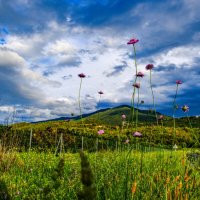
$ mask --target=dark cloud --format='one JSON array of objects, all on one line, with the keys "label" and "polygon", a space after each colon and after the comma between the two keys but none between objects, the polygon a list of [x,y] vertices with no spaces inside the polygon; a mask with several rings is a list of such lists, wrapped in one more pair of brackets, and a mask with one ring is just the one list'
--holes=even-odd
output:
[{"label": "dark cloud", "polygon": [[113,68],[112,72],[108,73],[105,72],[106,76],[106,77],[110,77],[113,76],[118,75],[124,71],[128,66],[126,61],[123,61],[121,65],[118,65],[114,67]]},{"label": "dark cloud", "polygon": [[66,75],[61,78],[64,80],[68,80],[72,78],[72,75],[70,74],[68,75]]}]

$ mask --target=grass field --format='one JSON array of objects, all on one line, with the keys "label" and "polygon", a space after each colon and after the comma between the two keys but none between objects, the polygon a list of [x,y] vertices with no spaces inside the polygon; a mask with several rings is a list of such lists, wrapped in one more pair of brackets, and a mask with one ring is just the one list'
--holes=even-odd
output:
[{"label": "grass field", "polygon": [[[187,151],[168,151],[164,150],[152,152],[137,151],[133,150],[129,146],[129,151],[124,151],[120,152],[114,151],[103,151],[89,154],[85,153],[88,157],[89,162],[93,173],[93,181],[97,199],[101,200],[106,199],[114,200],[121,199],[169,199],[173,200],[178,199],[198,200],[200,195],[199,186],[200,188],[200,174],[199,163],[191,162],[186,158]],[[82,187],[81,179],[81,167],[79,154],[72,154],[68,153],[57,156],[51,153],[38,153],[34,152],[28,153],[13,153],[1,153],[0,157],[1,189],[1,199],[77,199],[77,195]]]}]

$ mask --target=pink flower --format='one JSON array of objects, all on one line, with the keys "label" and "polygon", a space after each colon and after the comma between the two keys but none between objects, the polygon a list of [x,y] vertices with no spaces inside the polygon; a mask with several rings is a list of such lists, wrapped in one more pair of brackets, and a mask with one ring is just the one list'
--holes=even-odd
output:
[{"label": "pink flower", "polygon": [[98,94],[103,95],[101,94],[105,94],[101,91],[99,91]]},{"label": "pink flower", "polygon": [[126,139],[125,142],[125,144],[128,144],[129,143],[129,139]]},{"label": "pink flower", "polygon": [[135,38],[132,39],[131,38],[127,44],[130,45],[128,44],[133,44],[133,45],[138,42],[139,42],[139,40]]},{"label": "pink flower", "polygon": [[125,120],[126,119],[126,115],[124,114],[121,115],[122,120]]},{"label": "pink flower", "polygon": [[182,84],[182,81],[181,80],[177,80],[176,83],[177,85]]},{"label": "pink flower", "polygon": [[136,131],[136,132],[133,133],[133,136],[136,137],[141,137],[143,135],[141,133]]},{"label": "pink flower", "polygon": [[139,72],[135,75],[138,77],[142,77],[141,78],[145,75],[141,72]]},{"label": "pink flower", "polygon": [[154,65],[153,64],[149,64],[147,65],[146,66],[146,70],[150,70],[154,68]]},{"label": "pink flower", "polygon": [[77,75],[81,78],[85,78],[86,76],[86,75],[82,73]]},{"label": "pink flower", "polygon": [[140,88],[140,84],[138,83],[136,83],[132,85],[134,86],[134,87],[139,89]]},{"label": "pink flower", "polygon": [[159,120],[163,120],[164,118],[163,114],[162,116],[161,114],[158,118]]},{"label": "pink flower", "polygon": [[104,134],[104,130],[99,130],[97,133],[100,135]]},{"label": "pink flower", "polygon": [[181,108],[183,111],[184,112],[188,112],[189,110],[189,106],[185,105]]}]

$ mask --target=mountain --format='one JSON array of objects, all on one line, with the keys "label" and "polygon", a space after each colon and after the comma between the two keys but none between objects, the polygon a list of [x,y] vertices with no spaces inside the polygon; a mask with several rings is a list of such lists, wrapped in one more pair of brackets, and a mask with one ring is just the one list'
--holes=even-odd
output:
[{"label": "mountain", "polygon": [[[124,114],[127,116],[126,120],[131,120],[132,113],[131,108],[130,106],[126,105],[122,105],[117,107],[111,108],[102,109],[88,114],[83,114],[82,116],[83,121],[89,122],[92,123],[92,122],[104,124],[115,125],[120,125],[122,122],[121,115]],[[138,121],[141,122],[145,123],[150,122],[156,122],[155,114],[153,111],[145,110],[138,110],[135,107],[134,112],[137,113],[138,112]],[[36,123],[45,122],[49,121],[53,121],[72,120],[78,120],[82,117],[79,116],[74,116],[76,117],[62,117],[54,119],[43,121],[33,122]],[[158,116],[162,114],[158,112],[157,113]]]}]

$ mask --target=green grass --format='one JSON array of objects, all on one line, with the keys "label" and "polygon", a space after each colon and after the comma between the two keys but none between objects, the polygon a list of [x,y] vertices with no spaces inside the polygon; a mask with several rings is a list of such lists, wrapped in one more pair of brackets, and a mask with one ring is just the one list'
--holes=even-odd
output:
[{"label": "green grass", "polygon": [[[97,192],[97,199],[108,199],[112,200],[121,199],[171,199],[184,199],[197,200],[200,195],[199,189],[200,183],[200,170],[187,160],[185,151],[178,151],[174,152],[168,151],[146,152],[130,151],[117,152],[104,151],[100,152],[87,154],[94,176],[95,185]],[[81,169],[80,164],[80,158],[78,154],[72,154],[68,153],[60,155],[64,160],[64,168],[58,165],[60,158],[55,156],[51,153],[38,153],[33,152],[29,153],[5,153],[1,155],[1,178],[1,187],[5,184],[9,194],[14,199],[77,199],[77,194],[81,188],[80,173]],[[6,168],[2,166],[10,166]]]}]

